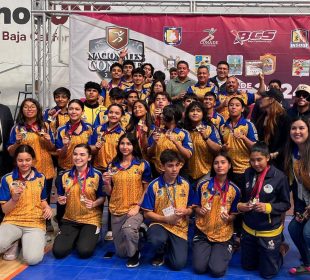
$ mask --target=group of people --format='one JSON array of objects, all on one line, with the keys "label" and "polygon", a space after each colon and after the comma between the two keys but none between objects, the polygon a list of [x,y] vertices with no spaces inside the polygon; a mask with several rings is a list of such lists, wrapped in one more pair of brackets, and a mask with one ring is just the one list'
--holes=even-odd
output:
[{"label": "group of people", "polygon": [[121,60],[110,67],[112,80],[99,83],[86,82],[83,97],[71,100],[70,91],[62,86],[54,91],[55,107],[44,110],[35,99],[27,98],[21,104],[17,119],[7,139],[1,136],[3,150],[14,159],[15,166],[12,171],[1,178],[0,201],[4,216],[0,228],[0,252],[6,260],[15,259],[21,246],[25,262],[33,266],[43,259],[46,231],[54,231],[51,221],[53,214],[50,204],[51,189],[55,182],[58,194],[56,220],[60,228],[53,245],[53,253],[56,258],[64,258],[75,248],[80,258],[88,258],[94,253],[101,232],[103,207],[106,197],[109,210],[107,240],[113,240],[117,256],[128,258],[126,267],[137,267],[140,262],[140,230],[142,223],[147,225],[147,240],[153,253],[152,265],[159,266],[166,262],[173,270],[180,270],[186,265],[188,252],[188,229],[192,220],[195,228],[192,240],[193,270],[200,274],[208,272],[216,278],[225,275],[233,253],[238,247],[240,238],[242,268],[249,270],[257,269],[263,278],[273,278],[279,271],[288,248],[283,236],[285,212],[290,209],[290,189],[294,198],[294,216],[287,228],[301,256],[302,264],[291,269],[290,274],[310,273],[310,151],[309,123],[310,85],[299,85],[295,93],[295,102],[290,109],[284,101],[280,80],[272,80],[266,88],[263,75],[259,75],[260,86],[256,93],[240,91],[237,77],[229,76],[229,63],[221,60],[217,66],[217,76],[210,78],[208,67],[203,65],[198,68],[196,82],[188,78],[189,68],[187,61],[179,61],[176,68],[170,69],[171,78],[166,85],[164,72],[154,70],[152,64],[146,63],[137,69],[131,60]]}]

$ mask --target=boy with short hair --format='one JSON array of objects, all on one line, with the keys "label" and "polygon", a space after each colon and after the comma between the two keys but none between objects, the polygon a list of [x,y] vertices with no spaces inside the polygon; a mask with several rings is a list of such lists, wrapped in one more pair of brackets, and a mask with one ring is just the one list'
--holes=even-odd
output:
[{"label": "boy with short hair", "polygon": [[152,261],[152,265],[159,266],[164,263],[164,256],[166,251],[170,267],[175,270],[180,270],[186,265],[188,246],[187,238],[188,228],[188,218],[192,212],[191,206],[194,198],[193,190],[185,179],[178,175],[184,163],[184,160],[179,153],[167,148],[161,153],[160,160],[163,167],[163,174],[151,182],[148,188],[141,206],[144,211],[144,217],[152,221],[147,233],[148,240],[155,251],[155,255]]},{"label": "boy with short hair", "polygon": [[210,91],[204,95],[203,103],[205,108],[207,112],[208,117],[218,130],[225,122],[224,117],[215,110],[215,108],[217,105],[217,97],[215,93]]},{"label": "boy with short hair", "polygon": [[132,71],[133,81],[133,85],[125,90],[127,92],[131,90],[134,90],[138,92],[139,99],[144,100],[145,100],[149,93],[148,89],[144,88],[145,74],[145,71],[141,68],[137,68]]}]

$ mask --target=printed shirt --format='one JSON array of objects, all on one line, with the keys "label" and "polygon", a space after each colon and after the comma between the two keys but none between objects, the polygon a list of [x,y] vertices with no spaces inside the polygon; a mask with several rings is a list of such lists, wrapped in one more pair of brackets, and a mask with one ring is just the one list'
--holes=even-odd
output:
[{"label": "printed shirt", "polygon": [[[48,148],[48,143],[40,136],[39,132],[35,132],[31,129],[27,129],[26,126],[19,125],[15,125],[11,131],[10,137],[9,139],[8,146],[15,144],[16,140],[16,133],[21,132],[23,136],[21,141],[21,145],[23,144],[31,146],[35,152],[36,159],[34,167],[40,172],[43,173],[46,178],[49,179],[53,178],[56,175],[51,154],[51,152]],[[52,131],[45,126],[45,131],[47,130],[51,138],[52,143],[54,144],[54,139]]]},{"label": "printed shirt", "polygon": [[135,87],[134,85],[130,87],[125,89],[125,92],[127,92],[131,90],[134,90],[138,92],[138,99],[140,100],[144,100],[148,97],[149,93],[149,89],[144,87],[144,85],[141,91],[138,91]]},{"label": "printed shirt", "polygon": [[[142,204],[141,208],[147,211],[152,211],[155,213],[163,216],[163,209],[172,206],[169,198],[168,193],[173,197],[175,205],[174,204],[175,208],[185,208],[191,206],[194,198],[194,193],[188,182],[180,176],[177,177],[176,184],[173,186],[167,186],[162,175],[156,179],[152,181],[149,185]],[[150,226],[154,224],[159,224],[161,225],[170,232],[183,239],[187,240],[188,226],[188,218],[184,217],[175,225],[171,225],[164,223],[152,222]]]},{"label": "printed shirt", "polygon": [[211,118],[210,117],[210,121],[215,125],[215,127],[219,130],[221,126],[225,123],[224,117],[220,114],[218,113],[214,110],[213,109],[213,114]]},{"label": "printed shirt", "polygon": [[[100,94],[102,101],[102,105],[103,105],[107,108],[112,104],[110,98],[109,93],[112,88],[115,88],[115,86],[112,86],[112,80],[109,81],[107,89],[103,88]],[[124,90],[128,87],[121,81],[120,81],[117,87],[121,89],[122,90]]]},{"label": "printed shirt", "polygon": [[[99,112],[94,123],[93,127],[98,127],[96,126],[102,125],[108,122],[108,115],[107,117],[108,110],[104,112]],[[126,114],[122,116],[120,122],[123,129],[125,130],[127,126],[129,123],[131,116],[131,114],[127,112],[124,113]]]},{"label": "printed shirt", "polygon": [[[52,109],[46,109],[44,113],[44,118],[43,116],[44,121],[49,123],[50,128],[54,136],[56,136],[57,130],[60,127],[66,124],[70,119],[70,118],[67,112],[65,113],[58,113],[56,117],[52,120],[47,119],[49,118],[48,112]],[[58,110],[58,107],[54,107],[53,109]]]},{"label": "printed shirt", "polygon": [[[220,217],[222,202],[220,195],[214,188],[214,177],[209,180],[205,180],[201,182],[198,186],[198,192],[197,190],[196,200],[194,204],[200,207],[206,207],[206,204],[209,202],[210,198],[212,199],[211,210],[207,212],[205,216],[196,215],[196,224],[197,228],[205,234],[211,242],[224,242],[228,240],[232,237],[233,233],[233,222],[227,223],[223,221]],[[233,213],[238,214],[237,205],[240,199],[241,194],[239,188],[233,183],[229,181],[228,184],[228,190],[226,196],[226,203],[225,203],[227,211],[230,215]],[[222,191],[225,191],[225,183],[222,187]]]},{"label": "printed shirt", "polygon": [[88,108],[87,103],[85,103],[83,117],[82,115],[82,120],[86,123],[88,123],[95,127],[94,123],[97,116],[100,112],[104,112],[103,113],[108,109],[105,106],[97,104],[99,105],[97,106],[92,108],[91,106],[89,107]]},{"label": "printed shirt", "polygon": [[67,199],[65,213],[63,218],[67,220],[73,221],[78,223],[94,225],[101,228],[102,214],[102,208],[99,206],[90,209],[86,207],[86,205],[80,198],[83,194],[86,198],[94,201],[99,198],[105,196],[103,192],[103,186],[102,173],[90,166],[87,173],[86,178],[85,188],[84,193],[82,189],[84,184],[84,179],[80,182],[76,178],[76,168],[74,167],[63,174],[61,179],[57,188],[58,195],[67,195]]},{"label": "printed shirt", "polygon": [[[155,146],[155,156],[153,159],[153,161],[155,165],[157,171],[160,172],[163,170],[160,161],[160,155],[163,151],[167,149],[171,149],[177,152],[178,152],[178,150],[174,143],[170,140],[168,138],[165,133],[160,133],[160,137],[156,145],[154,141],[152,133],[148,139],[148,145],[149,147],[153,145],[154,142]],[[189,132],[183,129],[178,128],[174,128],[171,134],[175,137],[176,141],[180,142],[185,149],[189,150],[192,154],[193,152],[193,147]]]},{"label": "printed shirt", "polygon": [[194,94],[200,99],[198,100],[203,100],[204,96],[207,92],[212,91],[214,85],[208,82],[202,87],[201,86],[198,82],[194,85],[190,86],[187,90],[187,94]]},{"label": "printed shirt", "polygon": [[236,173],[240,174],[244,172],[250,166],[249,159],[249,155],[250,153],[244,141],[233,136],[233,132],[238,132],[243,134],[249,139],[253,142],[258,141],[257,131],[254,125],[249,121],[242,117],[241,117],[236,126],[236,127],[232,128],[230,118],[225,123],[220,129],[220,133],[222,137],[223,143],[228,145],[228,153],[232,160],[233,170]]},{"label": "printed shirt", "polygon": [[124,75],[121,79],[121,81],[125,89],[129,88],[130,87],[134,85],[132,84],[134,84],[132,80],[130,81],[126,81],[124,77]]},{"label": "printed shirt", "polygon": [[124,133],[124,131],[119,123],[112,132],[108,132],[108,122],[102,125],[95,128],[89,140],[88,145],[95,145],[97,141],[102,141],[102,146],[94,158],[94,167],[102,171],[106,169],[108,165],[113,159],[117,153],[117,147],[119,139]]},{"label": "printed shirt", "polygon": [[[200,132],[196,130],[192,130],[194,131],[190,131],[190,135],[192,142],[193,148],[193,152],[192,156],[188,161],[188,170],[187,174],[193,178],[193,179],[197,179],[210,172],[213,159],[213,155],[210,150],[206,142],[203,138]],[[207,137],[214,142],[221,145],[221,142],[219,134],[217,130],[214,126],[207,125],[205,124],[206,128],[205,137]]]},{"label": "printed shirt", "polygon": [[110,212],[114,215],[123,215],[129,212],[129,210],[141,202],[142,197],[144,193],[143,183],[147,183],[151,181],[151,170],[150,166],[148,162],[144,160],[133,159],[130,166],[125,169],[121,166],[119,162],[115,163],[112,167],[118,169],[117,173],[113,175],[112,180],[113,187],[110,200],[109,205]]},{"label": "printed shirt", "polygon": [[[34,168],[33,169],[34,173],[34,177],[28,180],[24,181],[25,185],[25,188],[18,201],[14,209],[10,213],[6,214],[4,218],[3,223],[11,224],[19,226],[35,228],[39,228],[45,231],[45,220],[43,216],[43,211],[41,203],[42,201],[47,199],[45,180],[45,176]],[[0,203],[3,204],[10,200],[13,189],[18,186],[21,182],[19,179],[18,169],[16,167],[12,172],[4,176],[1,181],[0,190]]]},{"label": "printed shirt", "polygon": [[[242,99],[247,107],[255,102],[255,95],[254,93],[242,92],[238,92],[234,94],[230,94],[218,93],[217,97],[218,99],[219,104],[220,104],[224,102],[226,98],[229,100],[234,97],[238,97]],[[223,116],[226,121],[229,117],[228,107],[224,107],[218,110],[218,112]]]},{"label": "printed shirt", "polygon": [[178,77],[176,77],[168,82],[167,86],[167,90],[166,90],[171,97],[177,96],[178,94],[182,92],[186,92],[189,87],[195,84],[195,81],[187,77],[186,80],[181,82]]},{"label": "printed shirt", "polygon": [[[82,129],[80,133],[79,134],[73,133],[71,137],[70,143],[66,153],[64,157],[58,157],[58,165],[63,169],[67,170],[72,168],[73,166],[73,162],[72,158],[74,147],[79,144],[87,144],[90,137],[92,133],[92,129],[91,125],[82,121],[81,120]],[[55,144],[56,144],[56,149],[60,149],[63,148],[64,144],[63,143],[63,139],[71,128],[71,126],[70,122],[67,122],[64,126],[60,127],[57,132],[57,136]]]}]

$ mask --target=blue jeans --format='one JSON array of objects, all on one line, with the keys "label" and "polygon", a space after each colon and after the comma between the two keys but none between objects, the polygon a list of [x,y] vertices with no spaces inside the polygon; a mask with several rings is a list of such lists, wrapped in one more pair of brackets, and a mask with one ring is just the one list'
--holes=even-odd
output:
[{"label": "blue jeans", "polygon": [[297,221],[294,217],[288,226],[288,230],[292,239],[300,254],[303,262],[305,266],[310,266],[310,220],[305,221],[301,223]]}]

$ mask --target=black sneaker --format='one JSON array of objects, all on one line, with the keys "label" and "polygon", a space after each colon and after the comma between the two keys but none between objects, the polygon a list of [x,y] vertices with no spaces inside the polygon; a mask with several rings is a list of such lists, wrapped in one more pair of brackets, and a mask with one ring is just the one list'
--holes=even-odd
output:
[{"label": "black sneaker", "polygon": [[164,254],[155,254],[154,258],[152,260],[152,265],[155,266],[162,266],[164,263]]},{"label": "black sneaker", "polygon": [[129,258],[126,264],[126,265],[128,268],[132,268],[136,267],[140,265],[139,261],[140,259],[140,253],[138,250],[133,256]]}]

